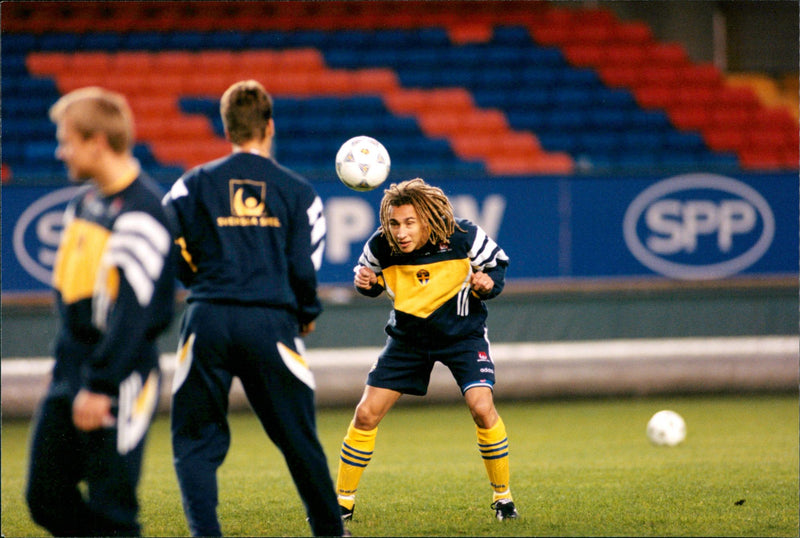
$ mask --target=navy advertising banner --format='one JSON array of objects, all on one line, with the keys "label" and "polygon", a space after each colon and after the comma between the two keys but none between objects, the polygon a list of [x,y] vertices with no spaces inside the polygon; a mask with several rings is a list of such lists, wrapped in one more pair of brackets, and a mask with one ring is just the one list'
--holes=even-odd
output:
[{"label": "navy advertising banner", "polygon": [[[511,258],[508,279],[608,278],[660,276],[679,280],[722,279],[736,275],[785,275],[798,273],[798,177],[792,173],[721,175],[695,173],[682,175],[629,178],[515,178],[476,180],[453,180],[436,182],[450,197],[458,215],[472,220],[498,241]],[[2,292],[48,291],[64,208],[77,188],[3,186],[2,191]],[[378,225],[378,206],[383,189],[362,193],[350,191],[336,181],[315,184],[325,204],[328,232],[325,258],[319,277],[322,284],[351,284],[353,267],[367,238]]]}]

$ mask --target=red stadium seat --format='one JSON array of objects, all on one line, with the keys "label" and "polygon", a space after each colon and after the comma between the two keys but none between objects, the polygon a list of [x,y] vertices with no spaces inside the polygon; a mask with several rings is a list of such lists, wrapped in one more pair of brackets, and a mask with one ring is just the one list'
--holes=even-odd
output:
[{"label": "red stadium seat", "polygon": [[738,151],[747,145],[747,134],[739,130],[734,130],[723,128],[719,128],[709,127],[704,130],[703,134],[707,144],[710,148],[716,151]]},{"label": "red stadium seat", "polygon": [[396,74],[393,70],[387,69],[366,69],[352,73],[352,77],[357,88],[361,91],[365,91],[375,93],[382,93],[389,92],[399,87],[399,82]]},{"label": "red stadium seat", "polygon": [[91,73],[95,73],[106,74],[111,67],[112,63],[112,55],[104,52],[81,52],[69,56],[67,69],[71,71],[81,71]]},{"label": "red stadium seat", "polygon": [[63,72],[68,70],[69,63],[71,58],[71,54],[64,52],[40,52],[29,54],[26,58],[26,65],[31,74],[38,75],[52,75]]},{"label": "red stadium seat", "polygon": [[683,45],[676,43],[654,43],[648,47],[647,53],[648,61],[652,64],[671,66],[678,66],[686,64],[689,60],[688,55]]},{"label": "red stadium seat", "polygon": [[624,65],[604,65],[597,69],[600,77],[607,86],[614,87],[635,87],[641,85],[642,81],[641,71],[638,66]]},{"label": "red stadium seat", "polygon": [[651,29],[645,22],[621,22],[614,27],[614,39],[619,42],[641,46],[652,42],[653,36]]},{"label": "red stadium seat", "polygon": [[182,51],[164,51],[156,54],[152,55],[150,69],[155,73],[160,73],[184,76],[189,76],[194,72],[201,68],[200,54]]},{"label": "red stadium seat", "polygon": [[677,128],[685,130],[701,130],[707,128],[710,124],[711,119],[710,110],[706,105],[698,105],[696,106],[676,106],[668,110],[668,114],[672,122]]}]

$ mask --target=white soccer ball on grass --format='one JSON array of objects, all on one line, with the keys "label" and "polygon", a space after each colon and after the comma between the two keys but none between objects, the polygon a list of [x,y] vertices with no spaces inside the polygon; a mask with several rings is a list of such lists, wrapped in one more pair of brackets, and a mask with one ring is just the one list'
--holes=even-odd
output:
[{"label": "white soccer ball on grass", "polygon": [[647,424],[646,433],[648,438],[654,445],[661,446],[675,446],[681,443],[686,437],[686,425],[684,419],[676,412],[669,410],[661,410],[653,415]]}]

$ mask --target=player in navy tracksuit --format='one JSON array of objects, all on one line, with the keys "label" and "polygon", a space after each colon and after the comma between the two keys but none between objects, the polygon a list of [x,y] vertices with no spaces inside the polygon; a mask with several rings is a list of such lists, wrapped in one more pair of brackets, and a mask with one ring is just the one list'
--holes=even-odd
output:
[{"label": "player in navy tracksuit", "polygon": [[[176,211],[180,228],[177,241],[182,247],[181,281],[189,288],[188,305],[182,323],[177,367],[173,384],[172,433],[175,466],[181,489],[184,508],[192,535],[221,535],[216,509],[218,501],[216,473],[229,448],[228,395],[233,376],[239,377],[252,407],[269,436],[283,454],[315,535],[342,535],[343,529],[327,462],[316,433],[313,376],[304,360],[301,336],[311,332],[322,307],[317,296],[316,271],[321,263],[325,234],[322,202],[308,182],[269,158],[274,129],[271,98],[257,81],[245,81],[232,85],[222,97],[221,110],[227,137],[234,147],[232,154],[191,170],[176,182],[164,201]],[[282,495],[287,488],[286,484],[264,485]]]},{"label": "player in navy tracksuit", "polygon": [[342,516],[346,520],[353,517],[356,491],[362,474],[372,457],[379,423],[402,394],[426,395],[432,367],[438,361],[449,368],[460,388],[476,425],[478,446],[493,490],[493,508],[499,520],[518,518],[509,484],[509,451],[505,426],[494,405],[492,393],[495,378],[486,327],[487,309],[483,301],[496,297],[503,289],[508,256],[481,228],[468,221],[454,217],[451,204],[442,191],[418,178],[389,186],[384,193],[380,210],[380,227],[367,242],[355,270],[354,284],[360,293],[374,298],[386,291],[394,305],[387,327],[388,340],[367,380],[367,384],[341,447],[337,489]]},{"label": "player in navy tracksuit", "polygon": [[[163,193],[140,169],[132,154],[132,116],[123,96],[97,88],[87,88],[64,95],[51,109],[51,118],[57,123],[58,157],[66,164],[71,180],[87,184],[69,204],[55,264],[53,281],[61,323],[54,350],[56,360],[48,392],[38,410],[33,431],[26,498],[33,520],[56,536],[130,536],[139,534],[137,490],[146,434],[157,405],[160,379],[156,338],[170,323],[174,309],[175,264],[170,215],[160,204]],[[88,486],[85,495],[78,486],[83,481]]]}]

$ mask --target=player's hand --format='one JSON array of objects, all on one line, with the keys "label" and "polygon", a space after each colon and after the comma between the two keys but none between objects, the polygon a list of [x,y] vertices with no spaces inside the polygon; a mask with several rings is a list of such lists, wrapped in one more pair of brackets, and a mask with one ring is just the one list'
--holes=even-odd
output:
[{"label": "player's hand", "polygon": [[472,290],[479,294],[485,295],[491,291],[494,286],[494,282],[490,276],[483,272],[474,272],[470,278],[470,285]]},{"label": "player's hand", "polygon": [[311,333],[315,330],[315,321],[311,321],[307,323],[301,323],[299,331],[301,337],[305,337]]},{"label": "player's hand", "polygon": [[378,281],[376,274],[370,269],[364,266],[359,266],[358,270],[355,273],[354,280],[354,284],[356,287],[368,290],[372,288]]},{"label": "player's hand", "polygon": [[76,427],[83,431],[91,431],[106,427],[110,427],[114,425],[116,421],[111,412],[112,402],[112,398],[106,394],[94,393],[82,388],[77,395],[73,402],[73,421]]}]

